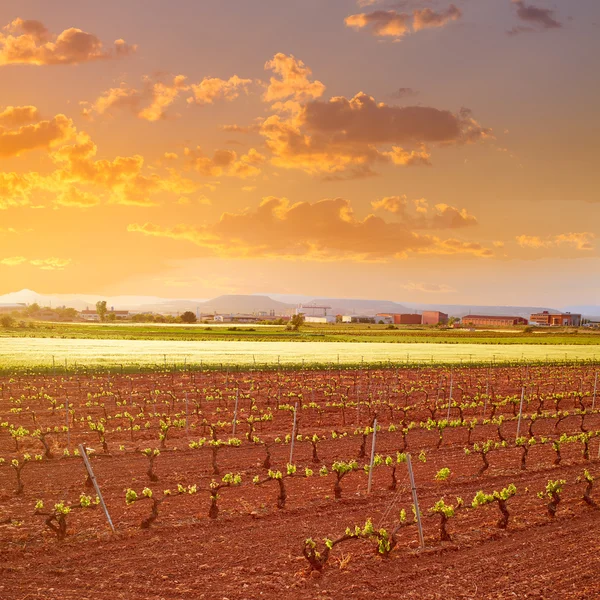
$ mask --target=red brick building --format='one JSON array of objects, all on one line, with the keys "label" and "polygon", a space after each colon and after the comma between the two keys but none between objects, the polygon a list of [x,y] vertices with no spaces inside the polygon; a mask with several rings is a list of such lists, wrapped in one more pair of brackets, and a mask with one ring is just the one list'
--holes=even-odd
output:
[{"label": "red brick building", "polygon": [[462,325],[481,326],[509,326],[526,325],[528,324],[528,320],[522,317],[508,316],[469,315],[468,315],[462,318]]},{"label": "red brick building", "polygon": [[419,314],[409,314],[387,313],[379,313],[375,316],[380,317],[389,317],[393,319],[393,323],[397,325],[399,324],[406,325],[418,325],[422,324],[422,316]]},{"label": "red brick building", "polygon": [[422,325],[427,325],[448,324],[448,315],[442,312],[436,311],[424,311],[422,315]]},{"label": "red brick building", "polygon": [[549,313],[549,311],[542,311],[544,312],[532,314],[530,317],[530,321],[535,324],[542,326],[570,326],[577,327],[581,325],[581,314],[561,313],[557,314]]}]

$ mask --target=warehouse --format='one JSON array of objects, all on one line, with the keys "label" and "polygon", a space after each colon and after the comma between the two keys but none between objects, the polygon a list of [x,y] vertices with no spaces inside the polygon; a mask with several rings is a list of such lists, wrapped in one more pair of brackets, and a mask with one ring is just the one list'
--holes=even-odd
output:
[{"label": "warehouse", "polygon": [[526,318],[515,316],[504,316],[482,315],[468,315],[462,318],[462,325],[481,326],[508,326],[527,325],[528,322]]}]

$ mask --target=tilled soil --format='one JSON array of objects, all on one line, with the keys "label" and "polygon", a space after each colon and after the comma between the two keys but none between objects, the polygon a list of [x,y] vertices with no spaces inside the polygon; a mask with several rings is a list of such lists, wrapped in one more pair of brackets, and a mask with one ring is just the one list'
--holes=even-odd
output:
[{"label": "tilled soil", "polygon": [[[179,428],[155,462],[158,483],[151,483],[146,474],[148,460],[134,449],[157,445],[155,420],[150,431],[129,432],[112,428],[108,434],[109,454],[98,451],[90,458],[117,531],[111,534],[101,509],[75,510],[68,516],[68,537],[60,543],[44,524],[44,518],[33,514],[38,498],[48,506],[60,500],[76,501],[81,493],[94,493],[85,486],[86,473],[80,458],[59,458],[64,438],[56,435],[52,445],[57,457],[29,464],[23,469],[24,494],[14,496],[15,474],[6,463],[0,471],[0,596],[3,600],[64,599],[140,599],[371,598],[549,598],[586,599],[600,597],[599,546],[595,539],[600,512],[581,501],[585,484],[579,480],[585,468],[594,476],[600,475],[597,440],[591,440],[591,460],[583,460],[580,443],[564,445],[560,465],[553,465],[556,456],[549,443],[531,447],[524,472],[520,467],[521,449],[510,447],[489,452],[490,469],[477,477],[482,460],[476,455],[465,455],[467,431],[462,427],[445,431],[442,446],[436,449],[437,433],[418,428],[408,435],[424,528],[425,548],[420,548],[415,524],[400,529],[397,547],[386,561],[376,554],[373,540],[350,540],[335,547],[322,573],[310,572],[301,551],[306,538],[336,537],[370,517],[376,527],[392,528],[402,507],[411,515],[412,500],[405,463],[397,465],[397,491],[390,491],[391,469],[383,465],[374,471],[373,491],[367,495],[367,475],[361,468],[342,479],[342,499],[333,499],[333,474],[318,476],[321,465],[357,457],[360,442],[349,415],[345,430],[340,418],[340,408],[322,407],[323,411],[307,410],[302,414],[304,433],[349,430],[349,436],[319,443],[319,463],[313,462],[311,443],[297,442],[294,458],[298,471],[285,479],[287,498],[285,509],[276,508],[278,486],[273,480],[259,486],[251,484],[255,475],[265,478],[263,446],[244,442],[240,448],[222,447],[218,456],[221,473],[240,472],[243,485],[219,491],[219,518],[208,519],[211,449],[189,450],[187,440],[199,438],[200,426],[189,436]],[[429,509],[441,498],[454,505],[458,495],[469,505],[478,489],[489,493],[515,483],[518,493],[508,501],[510,516],[508,530],[497,529],[499,514],[496,504],[458,510],[447,525],[453,540],[439,542],[439,516],[430,516]],[[140,529],[140,523],[150,512],[149,500],[125,505],[125,489],[149,486],[158,496],[165,488],[175,489],[178,483],[198,485],[198,494],[169,498],[161,505],[159,517],[149,530]],[[33,384],[13,381],[0,404],[0,420],[32,427],[25,412],[10,412],[13,402]],[[556,518],[549,518],[545,500],[537,497],[549,480],[566,480]],[[579,418],[567,417],[555,430],[552,418],[535,422],[536,436],[579,432]],[[292,414],[280,410],[257,434],[265,439],[288,432]],[[394,456],[402,444],[400,433],[383,429],[377,439],[377,453]],[[77,415],[96,414],[98,407],[87,407],[86,381],[79,397],[72,381],[70,398]],[[289,446],[272,443],[272,467],[284,470],[289,457]],[[18,457],[7,434],[0,432],[0,457]],[[471,441],[483,441],[495,434],[496,427],[477,425]],[[71,443],[90,442],[89,433],[74,420]],[[63,417],[39,406],[37,418],[51,425]],[[25,437],[21,451],[40,452],[39,442]],[[600,429],[600,417],[590,413],[585,420],[590,430]],[[444,466],[452,473],[446,481],[435,481],[434,476]],[[514,439],[516,422],[504,424],[506,438]],[[378,416],[386,425],[400,418],[393,413]],[[165,390],[164,382],[145,381],[149,388]],[[112,418],[118,409],[107,400],[104,407]],[[304,477],[304,467],[314,469],[313,477]],[[565,399],[564,407],[576,407],[575,400]],[[418,411],[418,419],[426,419],[427,411]],[[424,448],[425,463],[417,458]],[[317,393],[316,403],[326,400]]]}]

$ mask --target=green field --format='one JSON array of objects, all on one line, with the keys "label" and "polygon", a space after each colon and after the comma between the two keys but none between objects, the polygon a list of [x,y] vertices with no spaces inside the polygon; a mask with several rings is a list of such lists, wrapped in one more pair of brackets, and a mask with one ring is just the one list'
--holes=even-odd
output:
[{"label": "green field", "polygon": [[488,361],[501,362],[521,360],[525,361],[594,360],[600,356],[600,349],[595,345],[558,345],[552,346],[524,344],[469,344],[395,343],[307,342],[303,343],[273,342],[182,341],[31,338],[6,338],[0,338],[0,367],[3,371],[25,368],[57,366],[73,368],[77,366],[96,367],[117,367],[121,365],[130,369],[138,365],[144,367],[158,366],[211,365],[290,365],[323,363],[350,364],[391,362],[396,363],[463,363]]},{"label": "green field", "polygon": [[350,342],[468,344],[565,345],[600,345],[600,332],[592,330],[575,330],[535,329],[528,331],[521,328],[473,331],[465,329],[439,329],[430,327],[402,326],[397,329],[389,329],[384,325],[344,324],[330,325],[306,324],[298,331],[286,331],[284,326],[260,325],[208,325],[107,323],[103,324],[87,323],[54,323],[34,322],[31,326],[0,329],[0,337],[12,337],[74,339],[139,340],[186,341],[317,342]]}]

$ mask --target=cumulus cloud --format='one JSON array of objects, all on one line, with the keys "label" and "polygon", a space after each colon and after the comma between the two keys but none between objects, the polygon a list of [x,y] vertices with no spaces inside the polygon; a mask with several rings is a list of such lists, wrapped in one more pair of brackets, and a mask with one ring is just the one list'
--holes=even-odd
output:
[{"label": "cumulus cloud", "polygon": [[217,100],[222,100],[231,101],[237,99],[241,93],[247,94],[249,86],[253,83],[251,79],[243,79],[235,75],[226,80],[215,78],[206,77],[199,84],[191,84],[190,87],[194,95],[186,100],[189,104],[194,103],[199,105],[212,104]]},{"label": "cumulus cloud", "polygon": [[128,44],[122,39],[116,40],[111,48],[107,48],[100,39],[96,36],[76,28],[69,28],[56,35],[51,34],[43,24],[39,21],[17,18],[3,28],[0,32],[0,65],[17,64],[49,65],[68,64],[77,64],[86,62],[124,57],[136,51],[137,46]]},{"label": "cumulus cloud", "polygon": [[430,165],[430,155],[427,145],[444,145],[474,142],[491,137],[491,131],[480,126],[467,109],[456,113],[429,107],[414,106],[402,107],[385,105],[362,92],[351,98],[335,97],[328,100],[313,100],[300,105],[295,115],[287,119],[274,114],[261,123],[260,132],[273,156],[272,163],[279,167],[301,169],[310,174],[320,174],[329,177],[344,175],[365,176],[374,174],[372,167],[376,162],[407,166]]},{"label": "cumulus cloud", "polygon": [[142,87],[138,89],[123,83],[118,87],[111,88],[106,91],[93,102],[81,102],[83,115],[90,118],[97,114],[101,115],[106,113],[111,114],[118,110],[126,110],[131,112],[141,119],[153,122],[158,121],[167,117],[167,110],[178,98],[182,93],[191,91],[193,95],[187,98],[188,104],[205,105],[214,103],[219,100],[231,101],[237,98],[242,93],[248,93],[248,87],[253,82],[249,79],[242,79],[235,75],[227,80],[216,78],[205,78],[197,84],[188,82],[187,76],[179,74],[168,80],[155,80],[150,77],[144,77]]},{"label": "cumulus cloud", "polygon": [[588,251],[594,249],[593,241],[596,237],[595,233],[587,232],[569,232],[551,236],[540,236],[520,235],[516,237],[517,243],[523,248],[539,249],[556,248],[563,246],[571,247],[579,251]]},{"label": "cumulus cloud", "polygon": [[350,15],[345,19],[345,25],[358,31],[365,28],[369,28],[372,34],[379,37],[388,37],[401,38],[410,31],[410,15],[406,13],[399,13],[394,10],[378,10],[370,13],[361,13]]},{"label": "cumulus cloud", "polygon": [[394,10],[378,10],[368,13],[361,13],[350,15],[345,19],[346,26],[358,31],[364,29],[369,31],[373,36],[392,38],[399,40],[408,33],[430,28],[439,28],[459,19],[462,15],[461,9],[450,3],[448,9],[437,11],[430,8],[416,9],[411,14]]},{"label": "cumulus cloud", "polygon": [[0,111],[0,127],[16,127],[34,122],[40,120],[39,110],[34,106],[22,106],[16,107],[12,106],[8,106]]},{"label": "cumulus cloud", "polygon": [[413,27],[414,31],[417,31],[428,28],[436,28],[443,27],[451,21],[457,20],[462,16],[462,12],[454,4],[450,4],[446,10],[436,11],[430,8],[418,9],[413,12]]},{"label": "cumulus cloud", "polygon": [[422,198],[409,202],[407,195],[386,197],[370,202],[374,210],[386,211],[399,217],[408,225],[416,229],[457,229],[477,225],[477,218],[465,209],[460,209],[443,203],[439,203],[430,208],[427,201]]},{"label": "cumulus cloud", "polygon": [[240,156],[233,150],[216,150],[211,157],[206,155],[199,146],[194,150],[185,147],[184,154],[194,169],[204,176],[211,177],[217,177],[224,175],[244,179],[256,176],[261,172],[261,167],[267,159],[254,148],[251,148],[247,153]]},{"label": "cumulus cloud", "polygon": [[64,143],[74,137],[76,130],[72,120],[60,113],[49,120],[45,120],[11,129],[0,126],[0,158],[18,156],[26,152],[38,149],[48,149]]},{"label": "cumulus cloud", "polygon": [[312,73],[310,68],[292,55],[286,55],[282,53],[278,53],[270,60],[266,62],[265,69],[273,71],[276,76],[271,77],[266,91],[262,97],[267,103],[291,98],[295,101],[303,101],[321,97],[325,90],[325,85],[317,80],[311,81]]},{"label": "cumulus cloud", "polygon": [[479,244],[455,239],[442,239],[438,237],[413,231],[408,224],[400,222],[388,222],[372,214],[362,219],[356,217],[349,202],[341,198],[322,200],[314,203],[302,202],[291,204],[286,198],[266,197],[256,210],[233,214],[225,212],[217,223],[201,227],[186,225],[163,227],[150,223],[128,225],[128,231],[156,237],[187,241],[200,247],[210,254],[234,257],[256,257],[301,258],[313,260],[333,260],[343,258],[366,261],[381,261],[406,257],[409,253],[448,254],[467,254],[484,257],[491,256],[492,252]]}]

